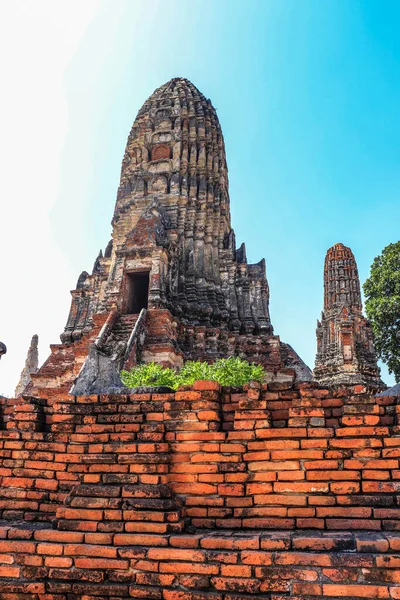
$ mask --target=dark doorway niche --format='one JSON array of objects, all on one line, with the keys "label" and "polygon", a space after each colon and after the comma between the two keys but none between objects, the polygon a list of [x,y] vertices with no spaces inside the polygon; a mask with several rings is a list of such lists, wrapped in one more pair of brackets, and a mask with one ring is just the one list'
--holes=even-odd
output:
[{"label": "dark doorway niche", "polygon": [[138,273],[131,273],[127,275],[128,292],[127,314],[138,314],[143,308],[147,310],[148,304],[149,276],[149,272],[142,272]]}]

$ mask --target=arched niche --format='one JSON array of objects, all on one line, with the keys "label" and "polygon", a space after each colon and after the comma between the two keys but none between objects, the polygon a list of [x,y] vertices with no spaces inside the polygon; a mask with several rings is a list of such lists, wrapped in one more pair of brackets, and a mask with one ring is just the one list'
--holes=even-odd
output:
[{"label": "arched niche", "polygon": [[169,159],[171,155],[171,151],[169,146],[166,144],[159,144],[154,147],[153,148],[151,154],[151,159],[152,161],[165,159]]},{"label": "arched niche", "polygon": [[159,175],[154,177],[151,181],[149,185],[149,191],[152,192],[156,192],[167,193],[168,188],[168,184],[167,179],[164,175]]}]

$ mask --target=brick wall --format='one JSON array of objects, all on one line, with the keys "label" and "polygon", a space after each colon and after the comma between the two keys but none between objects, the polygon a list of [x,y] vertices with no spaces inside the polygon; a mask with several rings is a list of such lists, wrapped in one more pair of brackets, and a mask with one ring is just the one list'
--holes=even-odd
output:
[{"label": "brick wall", "polygon": [[4,520],[0,550],[0,585],[13,600],[38,597],[42,600],[58,600],[129,597],[201,600],[205,598],[236,600],[250,593],[275,600],[318,596],[386,598],[400,598],[398,570],[400,559],[389,554],[400,550],[400,437],[397,398],[375,398],[360,387],[332,391],[305,384],[274,383],[248,386],[245,390],[222,389],[214,382],[197,382],[192,388],[169,394],[113,395],[81,397],[57,396],[43,400],[28,398],[7,401],[1,406],[3,429],[0,433],[0,518]]},{"label": "brick wall", "polygon": [[[160,486],[158,494],[170,494],[175,503],[172,514],[179,512],[181,521],[194,528],[335,529],[359,529],[392,530],[400,529],[399,491],[400,487],[400,443],[395,398],[373,398],[360,388],[335,392],[304,385],[291,389],[288,384],[270,384],[265,390],[252,387],[245,391],[220,390],[216,383],[199,381],[192,389],[170,394],[119,396],[57,397],[49,400],[25,399],[12,400],[2,409],[6,430],[0,431],[1,459],[0,517],[4,519],[47,520],[69,513],[64,503],[81,504],[81,514],[85,516],[83,504],[89,505],[90,491],[109,500],[96,514],[102,527],[120,527],[123,498],[128,492],[124,486]],[[153,523],[149,528],[154,531],[165,531],[172,526]],[[86,484],[85,500],[76,500],[80,493],[78,484]],[[72,487],[74,496],[68,497]]]},{"label": "brick wall", "polygon": [[114,600],[124,598],[179,600],[245,600],[253,596],[273,600],[309,600],[318,597],[357,599],[400,598],[400,536],[396,534],[296,534],[287,532],[244,534],[236,533],[192,535],[120,534],[53,531],[27,525],[19,527],[0,527],[0,590],[2,600]]}]

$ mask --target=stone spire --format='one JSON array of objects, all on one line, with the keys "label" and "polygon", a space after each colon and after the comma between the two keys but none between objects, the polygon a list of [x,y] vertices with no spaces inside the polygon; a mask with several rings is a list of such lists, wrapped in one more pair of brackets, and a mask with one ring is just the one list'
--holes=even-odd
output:
[{"label": "stone spire", "polygon": [[321,320],[317,322],[317,350],[314,373],[315,380],[324,385],[362,384],[379,389],[384,387],[380,377],[380,370],[377,365],[372,329],[368,320],[362,316],[362,303],[357,265],[351,249],[339,243],[328,250],[325,260],[324,273],[324,309]]},{"label": "stone spire", "polygon": [[34,334],[32,338],[28,351],[27,356],[24,367],[21,373],[20,379],[16,388],[15,393],[15,397],[17,398],[23,394],[25,389],[31,381],[31,374],[36,374],[38,371],[38,335]]},{"label": "stone spire", "polygon": [[62,341],[77,340],[88,329],[93,312],[107,312],[114,306],[121,312],[125,312],[126,296],[126,270],[150,272],[149,293],[149,308],[166,308],[186,324],[218,327],[226,324],[232,331],[273,333],[269,312],[269,290],[265,272],[265,260],[253,265],[247,264],[244,246],[236,250],[234,233],[231,227],[228,185],[228,174],[223,136],[216,112],[210,101],[187,79],[175,78],[156,90],[140,109],[129,135],[122,164],[121,176],[114,213],[112,239],[103,257],[100,252],[91,275],[74,291],[71,311]]}]

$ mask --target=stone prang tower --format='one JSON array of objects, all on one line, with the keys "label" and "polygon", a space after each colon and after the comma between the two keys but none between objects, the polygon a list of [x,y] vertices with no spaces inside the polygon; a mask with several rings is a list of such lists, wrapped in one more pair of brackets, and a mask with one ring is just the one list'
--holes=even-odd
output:
[{"label": "stone prang tower", "polygon": [[317,325],[317,352],[314,373],[315,378],[321,385],[351,385],[362,384],[378,389],[385,387],[380,378],[380,370],[377,365],[372,329],[370,323],[362,314],[362,303],[357,265],[351,249],[339,243],[328,250],[325,260],[324,273],[324,309],[321,320]]},{"label": "stone prang tower", "polygon": [[228,189],[228,176],[223,136],[217,115],[211,103],[186,79],[174,79],[157,90],[143,105],[130,132],[123,160],[120,184],[114,213],[112,238],[104,257],[100,256],[91,277],[83,273],[78,287],[85,290],[85,294],[76,294],[63,339],[69,341],[76,339],[90,326],[90,320],[94,312],[108,311],[115,307],[121,314],[140,312],[142,307],[153,309],[165,308],[188,325],[212,327],[228,326],[230,330],[239,333],[273,333],[268,309],[269,291],[265,273],[265,261],[247,266],[244,246],[236,251],[234,234],[231,228]]},{"label": "stone prang tower", "polygon": [[[245,245],[236,248],[235,235],[231,226],[228,175],[223,136],[217,114],[210,101],[187,79],[175,78],[156,90],[140,109],[129,135],[123,159],[120,182],[112,223],[112,239],[96,260],[91,274],[83,271],[72,294],[72,303],[61,345],[52,346],[52,355],[33,378],[32,393],[45,393],[56,384],[59,391],[68,390],[88,357],[88,361],[78,393],[108,389],[107,381],[117,386],[119,370],[141,362],[156,361],[175,368],[188,359],[212,361],[219,357],[237,355],[262,364],[274,374],[288,367],[296,371],[298,380],[310,380],[311,372],[289,345],[283,344],[273,332],[269,311],[269,290],[264,259],[255,264],[247,264]],[[93,382],[100,372],[104,381],[93,387]]]}]

